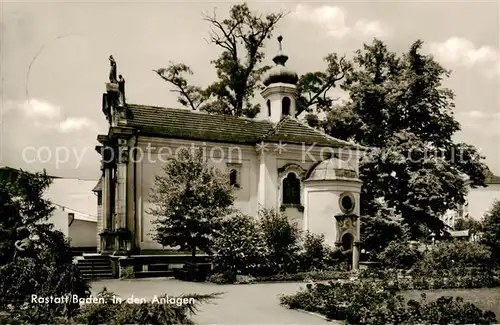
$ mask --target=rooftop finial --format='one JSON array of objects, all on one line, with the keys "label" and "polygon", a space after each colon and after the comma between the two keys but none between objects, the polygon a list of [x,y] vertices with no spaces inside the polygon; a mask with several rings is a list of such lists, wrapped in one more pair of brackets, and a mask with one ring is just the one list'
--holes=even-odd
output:
[{"label": "rooftop finial", "polygon": [[279,43],[279,50],[277,54],[273,59],[273,61],[278,65],[282,65],[283,67],[288,59],[288,56],[284,55],[282,51],[282,43],[283,37],[280,35],[277,39]]},{"label": "rooftop finial", "polygon": [[279,51],[282,51],[282,43],[281,43],[283,39],[284,38],[280,35],[277,39],[279,43]]}]

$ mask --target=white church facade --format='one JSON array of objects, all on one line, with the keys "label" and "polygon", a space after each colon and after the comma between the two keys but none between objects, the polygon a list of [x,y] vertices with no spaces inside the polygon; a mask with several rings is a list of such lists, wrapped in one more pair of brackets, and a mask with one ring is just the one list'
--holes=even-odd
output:
[{"label": "white church facade", "polygon": [[228,182],[236,188],[235,207],[245,214],[256,216],[260,208],[279,210],[299,224],[300,228],[324,235],[327,244],[353,250],[353,267],[357,268],[359,257],[360,227],[359,218],[361,182],[358,177],[358,164],[364,148],[355,144],[333,138],[298,121],[295,117],[297,74],[284,67],[288,57],[280,53],[273,60],[276,64],[263,79],[265,87],[261,94],[264,108],[254,119],[217,115],[183,109],[163,108],[125,103],[123,77],[116,78],[116,63],[110,57],[112,67],[106,92],[103,96],[103,110],[109,122],[109,134],[98,136],[99,145],[95,148],[102,156],[102,175],[98,189],[100,199],[98,230],[101,235],[99,246],[102,253],[116,252],[124,249],[147,250],[164,248],[152,239],[152,217],[148,212],[152,206],[149,199],[155,176],[161,174],[163,165],[170,159],[174,158],[180,147],[198,147],[206,152],[209,164],[228,171]]}]

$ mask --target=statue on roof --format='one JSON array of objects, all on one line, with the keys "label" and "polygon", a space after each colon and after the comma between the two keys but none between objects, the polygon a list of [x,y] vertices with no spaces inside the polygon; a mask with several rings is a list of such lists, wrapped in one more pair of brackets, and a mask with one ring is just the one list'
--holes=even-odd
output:
[{"label": "statue on roof", "polygon": [[125,106],[125,80],[121,74],[118,76],[118,80],[119,98],[119,106]]},{"label": "statue on roof", "polygon": [[117,67],[116,62],[112,55],[109,56],[110,66],[110,70],[109,77],[110,83],[117,83]]}]

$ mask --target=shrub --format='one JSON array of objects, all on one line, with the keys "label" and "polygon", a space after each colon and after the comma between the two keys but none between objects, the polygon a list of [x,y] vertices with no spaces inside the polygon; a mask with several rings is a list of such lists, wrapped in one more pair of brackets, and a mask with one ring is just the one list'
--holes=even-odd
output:
[{"label": "shrub", "polygon": [[321,281],[337,279],[347,279],[352,275],[348,272],[329,270],[320,270],[316,271],[301,272],[290,274],[280,274],[265,276],[258,276],[254,277],[252,276],[236,275],[238,276],[223,274],[221,273],[215,274],[209,277],[210,282],[218,284],[245,284],[266,282],[303,281]]},{"label": "shrub", "polygon": [[217,284],[232,284],[236,282],[237,276],[235,273],[231,273],[227,272],[225,273],[216,273],[211,275],[206,279],[210,282]]},{"label": "shrub", "polygon": [[134,267],[132,266],[128,266],[121,269],[120,279],[131,279],[135,278],[135,274]]},{"label": "shrub", "polygon": [[352,260],[351,259],[352,250],[344,251],[340,248],[334,248],[326,247],[326,260],[325,262],[328,268],[334,268],[338,270],[342,270],[346,271],[350,268]]},{"label": "shrub", "polygon": [[214,271],[218,273],[223,273],[230,277],[231,274],[252,274],[262,267],[261,263],[265,255],[265,247],[262,234],[259,230],[257,222],[254,218],[239,213],[234,215],[227,217],[221,222],[221,229],[216,233],[214,241],[213,249],[215,253],[214,262]]},{"label": "shrub", "polygon": [[437,243],[424,252],[422,258],[414,267],[423,273],[428,272],[432,272],[438,269],[446,269],[471,266],[484,265],[488,266],[491,262],[491,253],[487,246],[478,243],[465,241],[445,241]]},{"label": "shrub", "polygon": [[324,239],[324,234],[315,234],[307,231],[304,236],[303,240],[302,249],[300,255],[300,269],[304,271],[308,271],[312,269],[322,269],[326,266],[328,250],[325,246]]},{"label": "shrub", "polygon": [[372,325],[399,324],[407,325],[414,324],[491,324],[495,323],[495,315],[491,312],[485,312],[472,304],[466,303],[460,298],[442,297],[433,302],[427,303],[424,295],[421,302],[412,300],[407,301],[400,295],[393,291],[384,289],[384,283],[367,280],[352,282],[332,282],[325,284],[308,285],[306,290],[302,290],[293,295],[280,297],[281,304],[292,308],[297,308],[320,313],[331,319],[345,320],[347,324]]},{"label": "shrub", "polygon": [[14,310],[23,310],[23,318],[30,323],[50,323],[57,317],[69,317],[75,314],[78,310],[79,304],[69,301],[65,303],[30,303],[32,294],[41,297],[59,297],[67,295],[76,295],[83,298],[89,296],[89,288],[87,283],[83,280],[79,271],[75,265],[71,263],[58,264],[56,261],[44,261],[40,259],[27,257],[25,258],[19,258],[8,264],[0,266],[0,277],[2,280],[2,286],[0,286],[0,310],[5,310],[7,305],[11,305]]},{"label": "shrub", "polygon": [[384,267],[398,269],[410,269],[416,262],[420,260],[421,256],[420,252],[406,241],[391,241],[384,251],[378,255],[378,258]]},{"label": "shrub", "polygon": [[[115,296],[113,293],[107,292],[105,288],[95,297],[104,299],[105,303],[87,304],[82,308],[81,312],[75,319],[75,324],[84,324],[93,325],[104,324],[113,325],[136,324],[195,324],[189,317],[196,311],[194,303],[183,304],[155,303],[151,302],[138,304],[130,304],[125,302],[119,303],[113,300]],[[194,302],[204,302],[214,298],[219,294],[210,294],[208,295],[194,295],[184,296],[181,298],[194,298]],[[158,299],[167,296],[163,296]]]},{"label": "shrub", "polygon": [[286,273],[296,273],[299,269],[299,260],[300,240],[301,232],[296,224],[289,221],[287,216],[273,210],[262,210],[259,212],[260,218],[259,226],[262,232],[267,251],[267,263],[271,274]]}]

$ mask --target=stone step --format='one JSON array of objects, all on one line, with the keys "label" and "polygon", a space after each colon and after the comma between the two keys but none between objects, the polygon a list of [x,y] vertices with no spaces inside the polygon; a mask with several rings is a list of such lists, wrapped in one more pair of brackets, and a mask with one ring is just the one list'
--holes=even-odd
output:
[{"label": "stone step", "polygon": [[109,258],[107,257],[83,257],[85,258],[80,258],[80,261],[86,261],[101,262],[109,262]]},{"label": "stone step", "polygon": [[108,265],[112,264],[108,261],[90,261],[80,260],[79,259],[78,264],[83,265],[93,265],[91,264],[98,265]]},{"label": "stone step", "polygon": [[94,277],[108,276],[112,276],[112,272],[110,271],[102,271],[100,272],[96,272],[83,274],[81,275],[85,278]]},{"label": "stone step", "polygon": [[80,273],[85,274],[87,274],[99,272],[111,272],[112,270],[112,269],[108,267],[106,268],[101,268],[87,269],[83,269],[79,268]]}]

